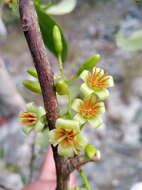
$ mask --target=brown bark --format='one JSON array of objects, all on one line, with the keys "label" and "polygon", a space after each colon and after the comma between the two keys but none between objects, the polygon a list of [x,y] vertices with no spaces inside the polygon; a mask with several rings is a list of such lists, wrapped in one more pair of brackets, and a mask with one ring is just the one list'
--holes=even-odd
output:
[{"label": "brown bark", "polygon": [[[21,17],[22,27],[32,56],[36,70],[37,70],[38,74],[39,81],[41,86],[45,109],[47,114],[48,122],[50,130],[54,129],[56,120],[58,117],[58,112],[56,94],[54,88],[53,71],[52,73],[50,62],[49,64],[48,58],[47,51],[44,45],[41,35],[37,19],[37,17],[35,9],[31,0],[20,0],[19,3],[19,8]],[[66,175],[65,164],[65,158],[57,155],[57,148],[53,148],[54,157],[55,161],[57,176],[57,190],[62,190],[67,189],[67,182],[68,176]]]}]

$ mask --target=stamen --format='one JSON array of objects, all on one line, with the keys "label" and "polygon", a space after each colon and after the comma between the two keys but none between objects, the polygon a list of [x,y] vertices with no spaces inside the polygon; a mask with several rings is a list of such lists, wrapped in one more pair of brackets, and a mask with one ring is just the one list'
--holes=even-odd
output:
[{"label": "stamen", "polygon": [[90,118],[92,117],[96,117],[99,113],[100,111],[99,110],[102,106],[96,104],[100,101],[96,100],[93,102],[93,96],[92,96],[88,99],[85,98],[83,103],[80,103],[80,114],[84,117]]},{"label": "stamen", "polygon": [[98,73],[96,67],[95,70],[91,75],[90,71],[88,74],[88,85],[92,88],[96,87],[97,88],[103,88],[104,87],[106,82],[106,81],[110,78],[105,76],[109,74],[110,73],[106,72],[101,76],[100,77],[101,71],[101,69],[99,69]]}]

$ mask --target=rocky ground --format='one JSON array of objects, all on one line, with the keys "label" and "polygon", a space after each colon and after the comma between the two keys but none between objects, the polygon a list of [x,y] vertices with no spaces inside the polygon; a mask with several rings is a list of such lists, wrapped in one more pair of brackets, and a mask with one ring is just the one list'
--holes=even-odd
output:
[{"label": "rocky ground", "polygon": [[[107,70],[114,76],[115,82],[115,88],[111,89],[111,96],[107,102],[107,112],[104,117],[105,125],[94,131],[92,129],[85,131],[92,143],[98,147],[102,153],[102,160],[96,164],[87,164],[84,168],[91,182],[93,190],[142,190],[136,184],[142,181],[142,129],[142,91],[141,87],[142,81],[142,56],[141,52],[130,52],[126,50],[119,49],[116,45],[115,38],[116,34],[120,31],[126,34],[142,28],[142,7],[138,7],[133,1],[127,0],[120,1],[116,0],[100,1],[82,1],[80,0],[76,9],[73,14],[58,18],[65,30],[70,46],[70,53],[68,61],[65,66],[66,72],[70,75],[75,71],[76,67],[74,61],[79,66],[83,60],[97,52],[102,55],[102,59],[99,65]],[[15,117],[0,127],[0,166],[1,170],[0,175],[0,184],[4,184],[16,190],[20,189],[30,176],[31,167],[33,167],[33,180],[38,174],[38,169],[40,168],[46,148],[42,148],[36,144],[34,166],[30,166],[31,154],[34,140],[38,138],[33,134],[27,138],[21,131],[21,127]],[[21,84],[22,80],[28,77],[25,73],[26,69],[32,65],[32,61],[21,33],[18,29],[14,29],[10,27],[7,29],[10,31],[6,41],[2,43],[1,53],[6,63],[6,66],[12,77],[12,78],[18,89],[26,101],[35,100],[38,105],[41,101],[41,97],[33,95],[24,89]],[[49,57],[54,62],[53,56]],[[53,71],[57,72],[56,66]],[[5,112],[0,115],[4,116]],[[3,109],[1,105],[1,113]]]}]

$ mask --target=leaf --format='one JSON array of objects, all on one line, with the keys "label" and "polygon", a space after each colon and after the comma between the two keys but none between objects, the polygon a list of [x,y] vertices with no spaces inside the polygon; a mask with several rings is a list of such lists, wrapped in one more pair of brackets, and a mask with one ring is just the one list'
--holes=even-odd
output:
[{"label": "leaf", "polygon": [[63,0],[57,4],[52,6],[46,10],[47,13],[53,15],[63,15],[69,13],[73,11],[77,3],[77,0]]},{"label": "leaf", "polygon": [[122,33],[117,34],[116,39],[117,46],[123,49],[125,49],[131,51],[137,51],[142,50],[142,30],[140,30],[135,32],[129,37],[127,38],[126,39]]},{"label": "leaf", "polygon": [[76,74],[76,76],[79,76],[82,72],[84,70],[89,70],[96,66],[96,65],[100,60],[100,55],[98,54],[96,55],[91,57],[84,62],[81,66]]},{"label": "leaf", "polygon": [[43,39],[46,46],[55,56],[58,56],[54,45],[53,36],[53,28],[56,24],[59,28],[61,33],[63,46],[62,57],[62,61],[64,62],[66,60],[68,51],[67,43],[64,36],[60,26],[59,26],[53,18],[44,12],[44,10],[37,5],[36,4],[36,9],[38,17],[40,27]]}]

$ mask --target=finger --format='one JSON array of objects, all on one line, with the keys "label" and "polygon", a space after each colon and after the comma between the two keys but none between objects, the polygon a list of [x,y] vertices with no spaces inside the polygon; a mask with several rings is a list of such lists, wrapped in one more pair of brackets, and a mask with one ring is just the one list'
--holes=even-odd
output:
[{"label": "finger", "polygon": [[52,180],[56,181],[56,174],[55,165],[54,161],[53,154],[51,146],[50,147],[49,145],[48,150],[46,154],[45,158],[41,171],[40,170],[39,180],[46,180],[51,181],[49,180],[54,181]]},{"label": "finger", "polygon": [[76,186],[75,174],[73,172],[70,176],[69,183],[69,187],[72,188]]}]

